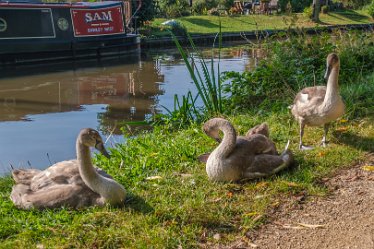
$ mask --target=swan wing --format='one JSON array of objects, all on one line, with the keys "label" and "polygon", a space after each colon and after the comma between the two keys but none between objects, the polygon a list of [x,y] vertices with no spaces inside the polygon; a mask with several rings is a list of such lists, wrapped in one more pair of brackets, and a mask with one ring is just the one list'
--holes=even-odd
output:
[{"label": "swan wing", "polygon": [[36,209],[51,208],[56,208],[64,206],[69,207],[77,208],[87,206],[96,205],[100,205],[102,204],[100,195],[94,192],[85,185],[81,185],[71,184],[70,185],[62,184],[51,185],[37,191],[32,191],[27,185],[21,184],[17,184],[12,188],[11,198],[13,202],[18,208],[27,209],[38,208]]},{"label": "swan wing", "polygon": [[12,176],[16,184],[24,184],[28,185],[30,184],[33,177],[41,172],[40,170],[36,169],[17,169],[12,171]]}]

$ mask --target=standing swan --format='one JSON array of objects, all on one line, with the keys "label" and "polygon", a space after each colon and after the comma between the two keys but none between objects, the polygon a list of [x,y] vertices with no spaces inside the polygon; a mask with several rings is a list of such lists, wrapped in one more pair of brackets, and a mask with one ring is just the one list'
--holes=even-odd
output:
[{"label": "standing swan", "polygon": [[328,79],[327,86],[322,86],[308,87],[301,90],[296,96],[291,111],[293,115],[298,121],[300,125],[300,134],[299,149],[311,149],[311,147],[303,146],[302,140],[305,125],[314,126],[319,126],[324,125],[324,134],[321,145],[325,147],[326,145],[326,137],[328,133],[329,123],[335,120],[343,115],[345,111],[345,106],[339,93],[339,88],[338,81],[340,65],[338,54],[332,53],[327,56],[327,69],[325,75],[325,79]]},{"label": "standing swan", "polygon": [[280,155],[276,154],[269,154],[274,148],[272,141],[262,134],[254,134],[248,137],[238,137],[234,128],[227,120],[220,118],[213,118],[205,123],[203,127],[204,132],[213,138],[216,138],[219,130],[223,132],[223,138],[218,147],[210,154],[206,164],[206,169],[209,179],[216,181],[237,181],[243,179],[253,179],[268,176],[274,174],[287,167],[292,163],[293,159],[292,153],[287,150]]},{"label": "standing swan", "polygon": [[91,160],[89,147],[94,147],[107,157],[110,156],[105,149],[102,139],[97,131],[89,128],[84,128],[79,134],[76,143],[77,160],[63,161],[55,164],[43,171],[32,169],[13,170],[12,175],[16,183],[12,190],[10,198],[17,207],[23,209],[31,209],[56,208],[64,206],[75,208],[98,205],[96,206],[102,206],[106,203],[114,205],[119,205],[123,204],[126,194],[124,187],[115,181],[102,170],[94,167]]}]

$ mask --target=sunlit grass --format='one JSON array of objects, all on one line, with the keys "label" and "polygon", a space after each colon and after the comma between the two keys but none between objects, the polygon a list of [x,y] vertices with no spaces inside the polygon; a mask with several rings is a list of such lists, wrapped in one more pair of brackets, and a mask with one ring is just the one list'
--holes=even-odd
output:
[{"label": "sunlit grass", "polygon": [[[238,32],[247,31],[266,30],[287,29],[290,25],[291,22],[295,22],[295,26],[309,28],[328,25],[355,24],[366,24],[374,22],[372,18],[364,11],[359,11],[345,10],[347,11],[332,12],[325,14],[321,14],[320,18],[321,22],[317,24],[313,22],[302,14],[295,14],[294,16],[280,15],[251,15],[229,16],[223,16],[219,17],[215,16],[191,16],[178,18],[177,20],[181,22],[187,29],[190,34],[197,34],[216,33],[219,26],[219,22],[221,22],[222,32]],[[156,28],[160,28],[161,30],[154,29],[152,35],[156,35],[169,36],[168,32],[162,32],[163,26],[160,24],[168,19],[158,18],[152,22],[151,27]]]},{"label": "sunlit grass", "polygon": [[[301,152],[297,150],[298,136],[298,126],[287,112],[262,115],[257,115],[250,113],[228,118],[241,134],[256,124],[267,121],[271,129],[271,137],[281,151],[288,139],[291,139],[291,148],[295,153],[296,163],[294,167],[268,179],[241,183],[214,183],[209,181],[206,175],[204,165],[197,162],[196,157],[200,154],[211,150],[217,145],[201,131],[200,126],[193,126],[185,130],[170,132],[160,128],[151,133],[144,133],[113,150],[111,161],[101,158],[97,163],[111,174],[129,190],[130,194],[123,208],[89,208],[76,211],[65,209],[38,211],[23,211],[15,209],[9,198],[12,182],[9,178],[0,178],[1,201],[0,206],[0,248],[32,248],[37,246],[47,248],[177,248],[180,244],[184,248],[196,247],[207,242],[216,243],[228,243],[266,220],[268,212],[277,207],[284,197],[304,193],[311,195],[324,195],[327,190],[316,182],[319,178],[329,176],[336,168],[346,167],[363,159],[366,152],[371,151],[374,137],[373,119],[366,118],[333,123],[331,131],[329,148],[324,149],[317,146],[322,137],[322,128],[307,128],[305,134],[305,143],[318,147],[314,151]],[[157,180],[146,180],[147,176],[162,176]],[[221,240],[217,241],[212,237],[218,232],[221,236]]]}]

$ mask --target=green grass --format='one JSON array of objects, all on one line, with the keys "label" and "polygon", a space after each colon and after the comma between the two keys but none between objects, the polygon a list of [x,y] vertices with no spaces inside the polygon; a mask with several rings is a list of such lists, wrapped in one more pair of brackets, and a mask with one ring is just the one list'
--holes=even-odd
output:
[{"label": "green grass", "polygon": [[[197,162],[196,157],[200,154],[211,150],[217,145],[202,132],[200,126],[192,126],[188,129],[172,132],[157,127],[154,132],[142,134],[111,151],[113,156],[109,161],[102,157],[98,158],[98,164],[129,190],[130,194],[123,208],[89,208],[76,211],[67,209],[36,211],[22,211],[15,208],[9,199],[12,183],[10,177],[0,178],[0,248],[103,248],[175,248],[180,245],[184,248],[193,248],[203,244],[226,244],[240,237],[266,220],[268,213],[279,205],[284,198],[302,193],[310,195],[325,195],[328,191],[317,183],[319,178],[329,176],[335,169],[348,166],[362,159],[367,151],[372,150],[374,134],[373,124],[374,120],[368,118],[335,123],[332,127],[331,143],[327,149],[317,148],[313,151],[301,152],[297,150],[298,134],[298,127],[288,112],[264,115],[244,114],[229,118],[241,134],[256,124],[265,121],[271,126],[271,137],[281,151],[288,139],[291,139],[291,149],[295,151],[296,165],[276,176],[256,181],[241,183],[214,183],[209,181],[206,175],[204,165]],[[305,142],[316,146],[322,137],[322,128],[306,129]],[[162,176],[159,180],[146,180],[147,176]],[[218,232],[221,236],[221,241],[216,241],[212,236]]]},{"label": "green grass", "polygon": [[[359,11],[345,10],[347,11],[331,12],[320,16],[321,23],[317,24],[314,23],[302,14],[295,14],[294,16],[280,15],[252,15],[230,16],[224,16],[220,17],[214,16],[192,16],[177,18],[187,29],[190,34],[199,34],[216,33],[219,27],[219,21],[221,21],[222,32],[235,32],[248,31],[265,30],[287,29],[293,21],[297,27],[313,27],[330,25],[349,24],[362,24],[373,23],[373,19],[368,15],[366,11]],[[163,25],[160,24],[167,19],[159,18],[154,20],[151,24],[144,27],[142,29],[146,36],[169,36],[168,32],[163,31],[164,29]],[[143,30],[149,30],[147,32]]]}]

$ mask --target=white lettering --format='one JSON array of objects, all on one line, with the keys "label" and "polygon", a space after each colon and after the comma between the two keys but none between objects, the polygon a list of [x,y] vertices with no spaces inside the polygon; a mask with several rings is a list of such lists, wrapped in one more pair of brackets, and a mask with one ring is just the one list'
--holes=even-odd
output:
[{"label": "white lettering", "polygon": [[92,14],[93,13],[86,13],[85,16],[85,22],[88,23],[94,22],[97,21],[101,21],[112,22],[113,20],[111,13],[111,11],[106,11],[108,12],[96,12]]},{"label": "white lettering", "polygon": [[108,13],[102,12],[102,16],[103,20],[110,21],[114,21],[112,20],[111,11],[106,12]]},{"label": "white lettering", "polygon": [[85,19],[86,23],[92,22],[92,18],[91,13],[86,13],[85,15]]}]

